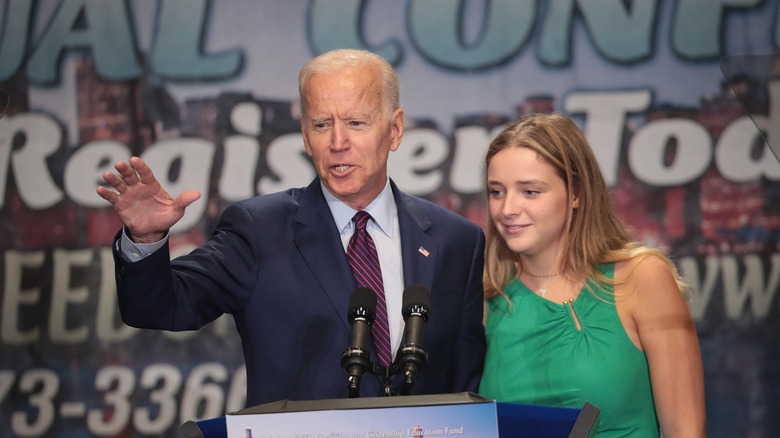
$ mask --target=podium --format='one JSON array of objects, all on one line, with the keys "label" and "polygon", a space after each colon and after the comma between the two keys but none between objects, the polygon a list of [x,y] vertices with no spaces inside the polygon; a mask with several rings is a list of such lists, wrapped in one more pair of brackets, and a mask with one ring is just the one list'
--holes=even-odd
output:
[{"label": "podium", "polygon": [[594,436],[598,429],[599,408],[587,403],[581,409],[559,408],[498,402],[467,392],[454,394],[292,401],[286,400],[250,407],[223,417],[207,420],[186,422],[180,428],[186,438],[249,438],[292,437],[375,438],[383,437],[398,438],[439,436],[446,437],[555,437],[585,438]]}]

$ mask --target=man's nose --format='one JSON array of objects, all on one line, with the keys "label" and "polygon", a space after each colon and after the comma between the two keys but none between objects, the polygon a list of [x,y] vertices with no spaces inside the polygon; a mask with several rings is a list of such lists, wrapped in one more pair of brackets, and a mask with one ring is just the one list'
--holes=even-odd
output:
[{"label": "man's nose", "polygon": [[339,124],[335,124],[331,132],[331,149],[335,151],[339,151],[347,149],[349,146],[349,140],[348,131],[345,126]]}]

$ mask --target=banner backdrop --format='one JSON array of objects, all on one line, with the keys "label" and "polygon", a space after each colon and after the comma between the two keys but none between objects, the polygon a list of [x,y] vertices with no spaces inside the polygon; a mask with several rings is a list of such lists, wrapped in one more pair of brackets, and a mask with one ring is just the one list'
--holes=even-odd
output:
[{"label": "banner backdrop", "polygon": [[729,86],[719,67],[723,60],[736,55],[772,55],[780,45],[777,0],[555,0],[545,1],[477,0],[212,0],[4,0],[0,9],[0,108],[7,106],[0,128],[0,436],[179,436],[178,426],[186,420],[211,418],[245,407],[245,372],[238,338],[230,318],[225,316],[198,332],[172,333],[133,329],[122,324],[118,314],[110,244],[121,223],[94,190],[115,161],[141,155],[173,195],[194,188],[203,194],[172,231],[172,250],[179,255],[205,242],[225,205],[240,199],[307,184],[316,175],[298,133],[297,70],[316,54],[338,47],[366,48],[383,56],[397,68],[408,123],[402,146],[391,155],[391,176],[402,190],[436,202],[484,226],[483,159],[489,141],[504,124],[525,113],[557,111],[574,118],[594,147],[613,194],[614,205],[639,239],[670,253],[698,292],[690,306],[699,332],[704,363],[709,437],[768,437],[780,429],[780,341],[780,311],[777,296],[780,270],[780,165],[759,134],[760,125],[771,142],[780,143],[780,81],[744,69]]}]

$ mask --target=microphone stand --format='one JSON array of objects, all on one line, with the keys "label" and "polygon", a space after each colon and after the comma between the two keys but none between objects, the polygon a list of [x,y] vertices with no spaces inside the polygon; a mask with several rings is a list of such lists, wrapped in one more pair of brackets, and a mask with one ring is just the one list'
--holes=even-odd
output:
[{"label": "microphone stand", "polygon": [[427,354],[425,350],[416,344],[407,344],[400,349],[396,360],[398,371],[403,371],[403,381],[400,387],[399,391],[401,395],[409,395],[410,392],[416,381],[417,373],[420,370],[427,364]]},{"label": "microphone stand", "polygon": [[349,398],[355,398],[359,397],[360,385],[362,374],[359,370],[369,370],[373,373],[372,363],[370,360],[370,353],[366,350],[362,348],[348,348],[342,355],[342,367],[348,370],[348,386]]},{"label": "microphone stand", "polygon": [[[417,372],[427,364],[427,352],[421,347],[414,344],[406,344],[399,349],[395,360],[389,367],[370,360],[370,355],[365,349],[352,348],[345,351],[342,357],[342,366],[348,369],[351,366],[359,366],[371,374],[383,378],[384,382],[379,397],[402,395],[409,395],[412,388],[416,382]],[[354,373],[349,376],[348,382],[349,398],[359,398],[361,375]],[[399,374],[403,374],[403,380],[399,388],[393,388],[393,381],[392,377]]]},{"label": "microphone stand", "polygon": [[[348,370],[353,369],[365,370],[372,375],[383,378],[383,385],[379,395],[381,397],[401,395],[408,395],[415,383],[417,371],[427,363],[427,355],[423,349],[415,345],[406,345],[400,349],[396,360],[389,367],[380,363],[371,361],[369,353],[365,349],[355,348],[347,349],[342,356],[342,367]],[[348,398],[359,398],[362,373],[355,372],[348,375]],[[403,374],[404,378],[399,388],[393,388],[393,376]],[[408,363],[413,363],[416,367],[408,367]]]}]

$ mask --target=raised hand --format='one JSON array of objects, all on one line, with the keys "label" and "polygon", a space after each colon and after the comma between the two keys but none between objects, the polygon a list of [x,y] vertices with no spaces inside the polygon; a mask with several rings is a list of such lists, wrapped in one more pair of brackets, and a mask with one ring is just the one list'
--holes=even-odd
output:
[{"label": "raised hand", "polygon": [[130,238],[137,243],[152,243],[161,240],[165,234],[184,214],[185,208],[201,197],[197,190],[185,191],[174,199],[163,189],[146,163],[138,157],[131,157],[128,164],[120,161],[114,165],[119,175],[108,172],[103,173],[103,177],[107,183],[113,187],[115,191],[105,187],[99,186],[97,190],[98,195],[110,202],[128,231]]}]

